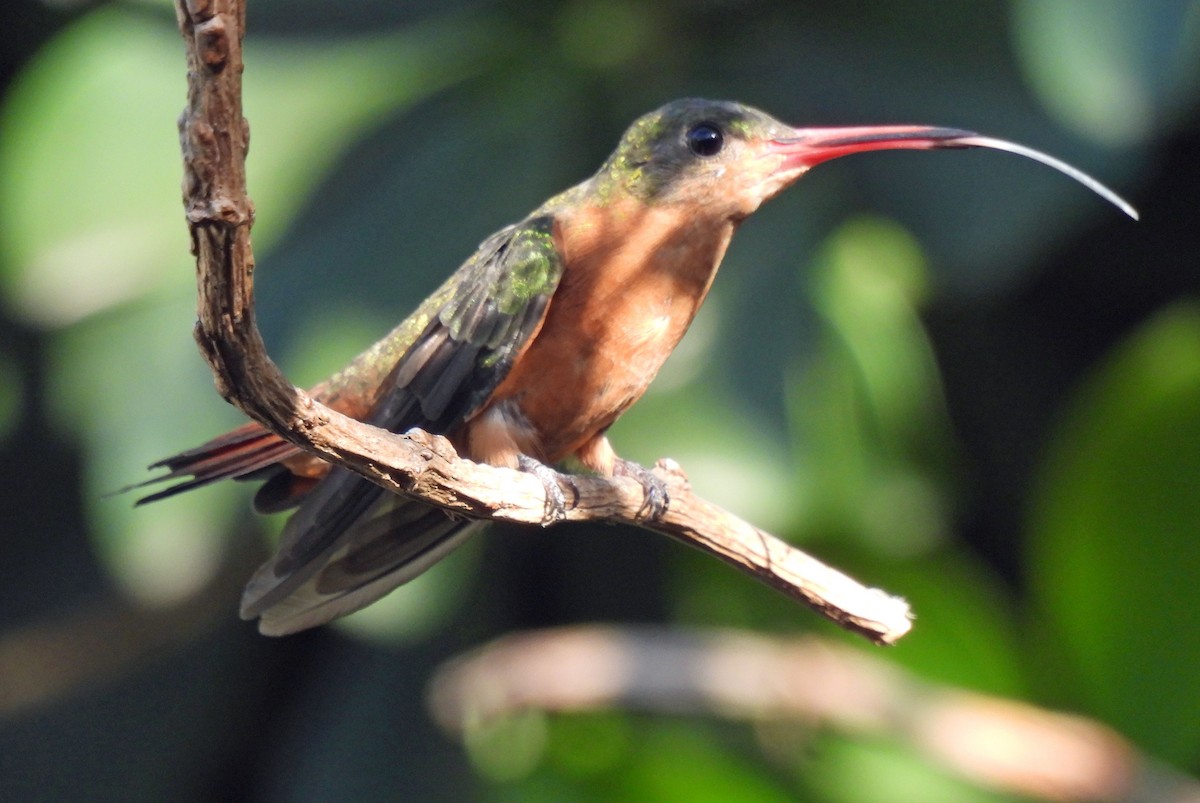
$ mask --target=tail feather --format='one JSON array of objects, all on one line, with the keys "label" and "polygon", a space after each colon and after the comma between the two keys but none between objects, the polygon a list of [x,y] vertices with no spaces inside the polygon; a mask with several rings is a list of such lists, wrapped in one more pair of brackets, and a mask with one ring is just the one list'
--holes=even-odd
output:
[{"label": "tail feather", "polygon": [[[285,635],[320,625],[365,607],[427,570],[484,526],[481,522],[455,518],[439,509],[386,493],[375,485],[366,490],[373,501],[366,512],[330,542],[310,551],[293,552],[293,548],[303,545],[289,540],[305,541],[306,532],[297,533],[286,528],[278,553],[258,570],[245,589],[240,613],[244,619],[259,618],[259,630],[265,635]],[[367,485],[366,481],[355,478],[350,483]],[[318,502],[310,496],[306,503]]]},{"label": "tail feather", "polygon": [[302,451],[255,423],[249,423],[199,446],[151,464],[150,469],[166,468],[169,472],[133,486],[139,488],[180,479],[189,478],[139,499],[136,504],[140,505],[160,500],[226,478],[244,478],[298,454]]}]

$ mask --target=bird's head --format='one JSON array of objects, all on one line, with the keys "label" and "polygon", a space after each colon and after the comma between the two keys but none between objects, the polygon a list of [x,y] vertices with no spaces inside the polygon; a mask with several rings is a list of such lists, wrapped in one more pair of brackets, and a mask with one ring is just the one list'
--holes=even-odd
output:
[{"label": "bird's head", "polygon": [[815,128],[793,128],[756,109],[735,102],[686,99],[674,101],[634,121],[593,181],[601,197],[621,192],[653,204],[687,204],[733,221],[743,219],[818,163],[854,153],[890,149],[991,148],[1013,152],[1040,161],[1077,179],[1136,218],[1131,207],[1102,185],[1069,165],[1029,148],[960,129],[916,125]]}]

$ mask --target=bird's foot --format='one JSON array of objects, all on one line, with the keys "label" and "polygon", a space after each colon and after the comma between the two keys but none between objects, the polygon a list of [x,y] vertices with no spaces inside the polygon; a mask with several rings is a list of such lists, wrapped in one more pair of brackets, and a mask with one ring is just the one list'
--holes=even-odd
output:
[{"label": "bird's foot", "polygon": [[545,493],[545,508],[542,525],[546,526],[565,520],[567,511],[566,500],[561,483],[569,485],[578,497],[578,492],[569,476],[563,474],[533,458],[525,455],[518,455],[518,470],[534,475],[542,482]]},{"label": "bird's foot", "polygon": [[634,462],[617,457],[614,466],[614,475],[629,477],[635,480],[642,486],[644,494],[643,504],[639,511],[639,515],[650,521],[658,521],[666,512],[670,503],[670,495],[666,482],[650,470]]}]

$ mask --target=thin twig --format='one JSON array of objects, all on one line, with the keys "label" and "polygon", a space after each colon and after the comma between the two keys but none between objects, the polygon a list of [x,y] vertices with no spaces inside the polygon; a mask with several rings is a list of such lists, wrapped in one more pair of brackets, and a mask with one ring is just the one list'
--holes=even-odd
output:
[{"label": "thin twig", "polygon": [[[245,4],[239,0],[177,0],[177,17],[188,50],[188,105],[179,122],[185,169],[184,200],[198,272],[198,319],[195,335],[222,396],[281,437],[335,464],[346,466],[382,486],[470,516],[540,525],[545,512],[544,486],[531,475],[460,460],[446,439],[416,431],[400,437],[332,411],[289,383],[267,355],[254,319],[253,258],[249,236],[255,212],[246,192],[245,161],[250,131],[241,108],[242,42]],[[657,470],[669,483],[671,504],[666,516],[650,525],[638,517],[643,501],[641,487],[631,479],[578,478],[579,502],[568,512],[567,520],[600,520],[644,526],[706,551],[804,603],[845,628],[884,644],[892,644],[912,627],[906,602],[865,586],[693,495],[674,464],[660,464]]]}]

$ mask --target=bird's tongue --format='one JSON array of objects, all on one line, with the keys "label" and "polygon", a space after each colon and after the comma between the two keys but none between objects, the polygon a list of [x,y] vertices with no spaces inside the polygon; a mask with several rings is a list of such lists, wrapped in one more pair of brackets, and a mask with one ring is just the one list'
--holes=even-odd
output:
[{"label": "bird's tongue", "polygon": [[1006,151],[1030,158],[1068,175],[1118,207],[1132,218],[1137,219],[1139,214],[1130,204],[1097,180],[1068,164],[1032,148],[960,129],[923,126],[863,126],[849,127],[795,129],[792,136],[772,140],[768,145],[768,151],[785,157],[778,169],[784,171],[812,167],[823,162],[843,156],[875,150],[911,149],[987,148]]}]

